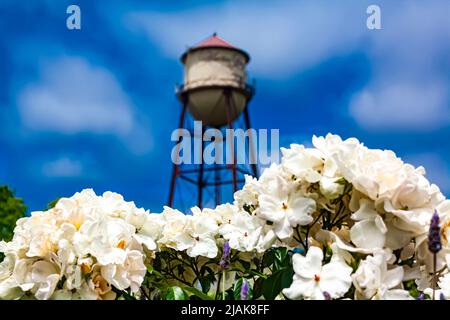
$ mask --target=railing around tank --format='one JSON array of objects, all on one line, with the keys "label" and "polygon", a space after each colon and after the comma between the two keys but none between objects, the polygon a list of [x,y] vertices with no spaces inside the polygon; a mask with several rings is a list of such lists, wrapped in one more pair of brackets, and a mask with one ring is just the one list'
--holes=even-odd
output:
[{"label": "railing around tank", "polygon": [[[185,90],[185,85],[183,84],[176,84],[175,87],[175,92],[176,96],[181,97],[182,95],[188,91],[202,90],[208,88],[221,88],[221,87],[225,88],[227,86],[216,85],[204,86]],[[250,99],[255,93],[255,86],[256,82],[254,78],[251,83],[253,84],[245,83],[242,87],[238,88],[232,87],[235,89],[244,91],[244,92]]]}]

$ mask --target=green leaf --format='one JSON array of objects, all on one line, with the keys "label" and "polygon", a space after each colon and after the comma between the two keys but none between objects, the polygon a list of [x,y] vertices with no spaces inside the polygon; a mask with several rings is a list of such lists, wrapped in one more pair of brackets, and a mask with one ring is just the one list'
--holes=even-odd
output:
[{"label": "green leaf", "polygon": [[233,300],[234,298],[234,293],[232,288],[231,288],[227,290],[226,289],[225,296],[225,300]]},{"label": "green leaf", "polygon": [[289,257],[287,248],[276,248],[275,251],[275,260],[274,258],[275,271],[279,269],[285,268],[289,266],[290,264],[290,257]]},{"label": "green leaf", "polygon": [[263,284],[265,280],[265,278],[259,277],[255,282],[253,288],[253,297],[254,299],[258,299],[263,293]]},{"label": "green leaf", "polygon": [[135,300],[137,299],[126,291],[124,290],[120,290],[114,287],[112,287],[113,291],[117,294],[117,299],[120,300]]},{"label": "green leaf", "polygon": [[200,271],[201,276],[199,278],[200,283],[202,288],[202,292],[206,293],[209,292],[211,285],[215,280],[215,274],[213,270],[209,267],[205,265],[203,265]]},{"label": "green leaf", "polygon": [[248,262],[243,260],[239,260],[240,263],[244,269],[245,270],[249,270],[251,266],[252,265]]},{"label": "green leaf", "polygon": [[261,278],[266,279],[267,277],[267,275],[263,273],[256,270],[252,270],[254,269],[250,270],[249,271],[250,275],[257,276]]},{"label": "green leaf", "polygon": [[196,296],[203,300],[213,300],[213,298],[212,298],[206,294],[199,290],[195,288],[187,286],[182,286],[181,288],[186,292],[192,293],[191,294]]},{"label": "green leaf", "polygon": [[270,249],[264,254],[263,258],[262,267],[265,268],[270,266],[273,264],[275,257],[275,251],[274,249]]},{"label": "green leaf", "polygon": [[291,285],[293,276],[293,271],[292,267],[287,267],[278,270],[274,272],[271,276],[264,280],[262,290],[264,298],[268,300],[274,300],[277,295],[285,288],[289,287]]},{"label": "green leaf", "polygon": [[416,284],[414,279],[404,282],[404,286],[405,290],[407,290],[411,296],[415,298],[419,297],[420,293],[420,292],[417,287],[417,284]]},{"label": "green leaf", "polygon": [[164,278],[164,276],[152,266],[150,264],[148,267],[147,265],[147,270],[149,273],[150,274],[154,275],[161,278]]},{"label": "green leaf", "polygon": [[13,236],[14,232],[13,231],[16,225],[16,221],[21,218],[25,216],[26,212],[26,207],[23,202],[23,200],[14,196],[14,192],[9,187],[5,186],[0,186],[0,240],[3,240],[7,242],[11,240]]},{"label": "green leaf", "polygon": [[279,248],[276,248],[275,251],[275,256],[276,260],[281,262],[282,260],[283,262],[287,255],[287,248],[283,247]]},{"label": "green leaf", "polygon": [[183,291],[180,287],[176,286],[173,286],[169,288],[167,293],[166,296],[166,300],[185,300],[185,295]]},{"label": "green leaf", "polygon": [[206,277],[200,277],[199,279],[203,294],[209,292],[211,285],[211,284],[210,280]]},{"label": "green leaf", "polygon": [[203,265],[201,269],[201,273],[204,274],[205,272],[210,276],[214,277],[214,271],[209,267],[205,265]]},{"label": "green leaf", "polygon": [[171,287],[167,285],[167,284],[159,282],[152,282],[152,286],[160,290],[161,291],[165,291],[169,289],[167,288]]},{"label": "green leaf", "polygon": [[49,203],[48,202],[47,209],[51,209],[55,207],[58,202],[59,202],[60,198],[57,198],[55,199]]}]

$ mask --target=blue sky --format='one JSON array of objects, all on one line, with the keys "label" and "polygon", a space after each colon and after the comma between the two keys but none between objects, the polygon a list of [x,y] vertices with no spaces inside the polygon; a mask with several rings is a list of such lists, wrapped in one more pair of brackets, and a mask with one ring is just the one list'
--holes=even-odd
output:
[{"label": "blue sky", "polygon": [[[273,1],[23,1],[1,0],[0,5],[0,152],[0,184],[9,184],[32,210],[43,209],[53,198],[70,195],[88,186],[100,193],[107,190],[119,192],[140,206],[159,212],[166,202],[171,172],[170,152],[173,146],[169,136],[177,124],[180,108],[174,95],[174,85],[182,80],[182,67],[178,59],[184,49],[215,32],[225,39],[249,52],[252,58],[249,68],[250,76],[256,79],[257,93],[249,108],[254,128],[279,128],[281,145],[309,142],[313,134],[322,135],[331,132],[347,137],[355,136],[370,147],[392,149],[406,161],[426,168],[428,177],[448,196],[450,191],[450,4],[448,0],[436,1]],[[81,7],[82,30],[70,31],[66,28],[66,7],[74,3]],[[373,3],[381,6],[382,30],[367,30],[366,25],[366,7]]]}]

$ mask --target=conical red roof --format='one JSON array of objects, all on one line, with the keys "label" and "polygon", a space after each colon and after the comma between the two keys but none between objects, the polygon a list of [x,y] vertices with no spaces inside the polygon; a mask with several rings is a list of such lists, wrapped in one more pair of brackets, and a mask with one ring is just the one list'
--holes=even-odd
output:
[{"label": "conical red roof", "polygon": [[222,39],[215,34],[212,35],[212,36],[202,41],[195,46],[193,47],[195,48],[214,47],[221,47],[237,49],[237,48],[226,41]]},{"label": "conical red roof", "polygon": [[206,39],[202,41],[193,47],[189,48],[181,57],[181,61],[184,63],[187,55],[188,53],[196,50],[200,50],[206,48],[224,48],[228,49],[235,50],[243,54],[248,62],[250,60],[250,56],[243,50],[239,48],[234,46],[228,42],[219,37],[218,37],[216,33],[213,34],[213,35]]}]

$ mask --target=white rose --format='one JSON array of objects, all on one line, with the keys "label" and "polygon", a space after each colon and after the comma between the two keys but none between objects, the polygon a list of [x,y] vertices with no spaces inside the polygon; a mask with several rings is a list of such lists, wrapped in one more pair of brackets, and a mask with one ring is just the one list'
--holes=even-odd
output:
[{"label": "white rose", "polygon": [[143,262],[143,254],[136,250],[132,250],[127,253],[126,258],[123,264],[111,264],[101,267],[101,274],[104,279],[109,283],[115,287],[120,290],[124,290],[130,288],[132,293],[138,292],[141,285],[144,279],[147,270]]},{"label": "white rose", "polygon": [[382,300],[412,299],[408,292],[402,289],[401,285],[402,283],[404,272],[402,267],[398,266],[388,269],[387,261],[391,260],[392,254],[385,251],[378,251],[372,256],[368,256],[365,260],[361,261],[359,267],[352,277],[353,277],[353,282],[357,290],[357,295],[365,299]]},{"label": "white rose", "polygon": [[318,182],[322,177],[319,171],[322,171],[323,161],[321,157],[321,153],[315,149],[308,149],[301,145],[295,144],[291,144],[290,149],[280,148],[283,155],[282,160],[282,167],[289,175],[293,175],[298,178],[303,179],[311,183]]},{"label": "white rose", "polygon": [[293,281],[290,287],[283,290],[283,294],[290,299],[303,299],[324,300],[327,293],[333,299],[344,296],[351,286],[352,278],[351,279],[352,268],[345,263],[340,257],[334,255],[328,264],[322,265],[323,253],[321,249],[317,247],[310,247],[306,255],[294,254],[292,258],[295,273]]},{"label": "white rose", "polygon": [[48,300],[52,295],[60,278],[60,273],[56,265],[47,261],[42,260],[34,263],[32,267],[31,275],[32,281],[36,284],[35,291],[36,289],[35,296],[38,300]]},{"label": "white rose", "polygon": [[259,197],[259,208],[257,216],[273,223],[273,228],[276,235],[283,240],[290,238],[293,234],[293,227],[300,225],[306,225],[313,221],[311,214],[316,210],[316,204],[313,199],[302,196],[297,192],[284,179],[279,176],[274,176],[272,180],[268,181],[271,187],[270,186],[269,192],[263,192]]}]

